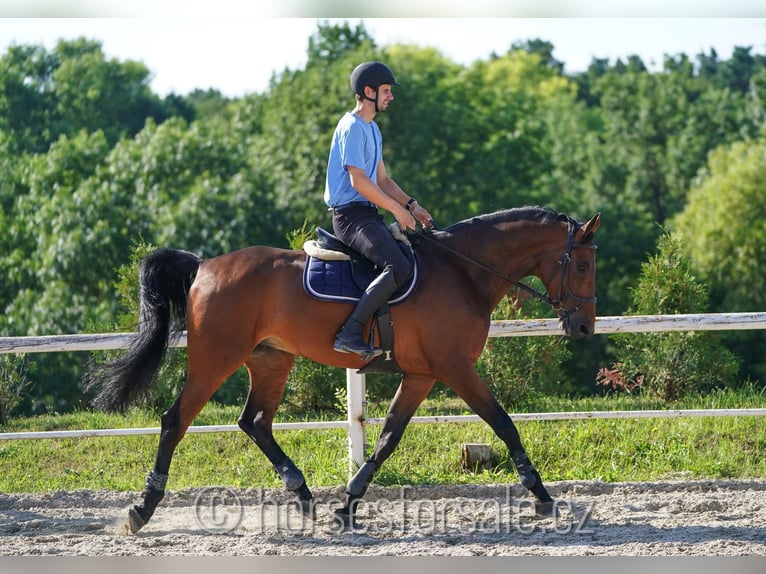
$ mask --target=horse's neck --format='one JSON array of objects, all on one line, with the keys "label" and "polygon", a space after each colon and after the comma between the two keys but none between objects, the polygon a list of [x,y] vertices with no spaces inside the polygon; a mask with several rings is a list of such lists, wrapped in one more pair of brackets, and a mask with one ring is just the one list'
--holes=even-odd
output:
[{"label": "horse's neck", "polygon": [[553,225],[536,224],[525,221],[508,223],[506,229],[488,226],[480,232],[453,236],[447,239],[447,244],[453,249],[464,254],[469,258],[480,262],[505,276],[511,276],[515,280],[530,274],[545,255],[553,249],[557,249],[560,241]]},{"label": "horse's neck", "polygon": [[536,276],[543,280],[541,264],[547,254],[555,250],[559,250],[561,241],[553,226],[520,221],[511,223],[504,229],[488,226],[479,233],[478,229],[472,232],[445,238],[445,244],[457,254],[455,264],[463,268],[477,288],[490,303],[494,307],[515,283],[528,276]]},{"label": "horse's neck", "polygon": [[538,224],[529,226],[519,226],[512,234],[516,246],[513,251],[509,251],[508,262],[510,267],[509,274],[515,276],[515,281],[523,277],[533,275],[543,280],[543,270],[541,266],[551,252],[557,252],[562,250],[565,239],[566,231],[562,229],[560,225],[552,224]]}]

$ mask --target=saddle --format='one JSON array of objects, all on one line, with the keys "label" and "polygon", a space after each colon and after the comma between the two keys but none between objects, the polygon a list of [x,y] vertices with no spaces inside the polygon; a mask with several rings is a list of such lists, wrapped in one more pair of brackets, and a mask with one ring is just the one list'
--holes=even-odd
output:
[{"label": "saddle", "polygon": [[[364,256],[348,246],[328,231],[318,227],[316,231],[318,239],[306,241],[303,247],[307,255],[303,276],[303,285],[306,292],[314,298],[325,301],[356,303],[361,297],[365,289],[382,271]],[[373,316],[373,324],[377,323],[380,335],[380,345],[384,353],[357,372],[361,373],[375,372],[402,373],[393,355],[393,324],[391,320],[389,306],[403,302],[413,293],[417,286],[419,277],[419,264],[414,252],[405,235],[393,223],[391,230],[404,254],[409,258],[413,265],[413,272],[409,280],[403,284]],[[370,339],[375,331],[371,329]]]}]

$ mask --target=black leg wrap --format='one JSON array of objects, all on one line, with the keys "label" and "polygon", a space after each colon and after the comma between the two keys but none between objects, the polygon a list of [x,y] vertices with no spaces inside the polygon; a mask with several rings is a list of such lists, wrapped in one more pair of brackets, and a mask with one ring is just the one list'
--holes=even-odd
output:
[{"label": "black leg wrap", "polygon": [[290,458],[286,457],[284,461],[274,467],[282,480],[285,487],[291,491],[295,491],[305,484],[305,479],[303,475]]},{"label": "black leg wrap", "polygon": [[361,497],[356,497],[348,494],[345,506],[341,508],[337,508],[334,512],[335,522],[344,529],[357,529],[357,522],[355,516],[357,504],[361,501]]},{"label": "black leg wrap", "polygon": [[168,478],[168,474],[159,473],[153,470],[148,474],[145,483],[145,488],[157,491],[161,491],[164,493],[166,486]]},{"label": "black leg wrap", "polygon": [[521,484],[533,493],[538,500],[537,506],[538,514],[550,514],[552,505],[552,499],[543,485],[542,480],[537,470],[523,451],[514,453],[513,460],[519,474]]},{"label": "black leg wrap", "polygon": [[513,461],[519,475],[521,485],[530,490],[539,482],[539,475],[524,451],[514,453],[513,457]]},{"label": "black leg wrap", "polygon": [[347,486],[347,494],[354,496],[359,496],[363,495],[372,479],[373,476],[377,469],[377,465],[369,458],[359,469],[349,482]]}]

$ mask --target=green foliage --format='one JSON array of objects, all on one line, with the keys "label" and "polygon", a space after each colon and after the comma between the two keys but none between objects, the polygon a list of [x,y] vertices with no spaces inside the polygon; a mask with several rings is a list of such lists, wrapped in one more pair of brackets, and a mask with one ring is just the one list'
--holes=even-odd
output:
[{"label": "green foliage", "polygon": [[[766,196],[763,192],[762,183],[766,177],[766,135],[756,139],[740,142],[716,149],[709,156],[707,168],[694,183],[690,191],[685,209],[672,221],[673,227],[683,234],[694,269],[710,285],[712,310],[720,312],[747,312],[763,310],[766,306],[766,294],[762,287],[766,282],[766,270],[763,264],[766,259]],[[766,341],[766,334],[762,331],[727,333],[727,345],[743,359],[747,376],[766,382],[766,358],[762,350]]]},{"label": "green foliage", "polygon": [[301,227],[290,232],[286,236],[290,249],[297,250],[302,250],[304,243],[307,241],[315,238],[315,226],[311,226],[308,221],[308,219],[305,219]]},{"label": "green foliage", "polygon": [[672,223],[687,240],[689,254],[695,268],[709,283],[717,307],[731,311],[754,311],[766,308],[766,292],[760,287],[766,283],[766,270],[763,264],[766,259],[766,195],[761,187],[766,175],[766,136],[756,140],[741,142],[717,150],[710,154],[707,171],[690,191],[686,207]]},{"label": "green foliage", "polygon": [[[671,401],[693,391],[700,392],[733,382],[738,372],[737,358],[722,345],[718,334],[705,331],[642,333],[614,335],[610,336],[616,347],[617,365],[612,374],[602,372],[605,382],[614,382],[617,375],[622,376],[624,387],[633,383],[641,387],[643,392]],[[633,293],[633,306],[629,311],[634,314],[704,313],[708,308],[708,295],[705,286],[693,274],[679,236],[667,233],[660,237],[657,254],[642,265],[641,277]]]},{"label": "green foliage", "polygon": [[[560,337],[498,337],[489,339],[477,364],[477,369],[504,408],[516,410],[529,404],[545,394],[565,394],[571,390],[565,380],[562,365],[571,353]],[[550,308],[533,298],[522,300],[505,297],[493,313],[493,320],[510,319],[525,319],[543,317],[550,313]]]},{"label": "green foliage", "polygon": [[11,134],[16,152],[44,153],[61,135],[72,136],[83,128],[89,132],[102,131],[112,146],[123,136],[133,136],[142,128],[147,116],[161,122],[169,116],[161,101],[149,88],[149,70],[141,63],[106,60],[99,42],[81,38],[71,41],[60,41],[51,53],[41,46],[11,46],[0,60],[0,130]]},{"label": "green foliage", "polygon": [[288,378],[281,408],[281,412],[294,417],[305,418],[315,416],[319,413],[328,414],[343,414],[346,410],[345,404],[340,408],[339,394],[346,389],[345,370],[326,366],[298,357]]},{"label": "green foliage", "polygon": [[[5,424],[17,408],[28,394],[31,386],[29,375],[30,367],[24,355],[10,355],[2,354],[0,358],[0,425]],[[34,363],[30,368],[34,369]]]},{"label": "green foliage", "polygon": [[137,331],[140,308],[140,291],[139,270],[141,261],[157,247],[144,242],[140,237],[138,242],[133,244],[129,262],[116,268],[118,279],[115,285],[115,289],[119,303],[119,308],[116,314],[117,322],[112,328],[107,325],[100,326],[109,330],[126,331]]},{"label": "green foliage", "polygon": [[317,26],[317,31],[309,39],[307,54],[308,54],[308,67],[326,65],[366,45],[375,47],[374,39],[369,34],[361,22],[352,29],[348,23],[341,23],[336,25],[320,22]]}]

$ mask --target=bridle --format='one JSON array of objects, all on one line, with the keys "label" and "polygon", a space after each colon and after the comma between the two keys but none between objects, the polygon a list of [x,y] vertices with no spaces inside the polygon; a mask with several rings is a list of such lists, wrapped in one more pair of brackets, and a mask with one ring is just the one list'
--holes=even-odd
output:
[{"label": "bridle", "polygon": [[[574,243],[574,235],[581,226],[569,217],[568,222],[568,234],[567,241],[564,252],[557,262],[562,272],[562,279],[559,286],[559,295],[557,299],[552,299],[547,292],[540,294],[536,291],[532,294],[551,305],[560,315],[562,319],[567,318],[570,314],[579,312],[587,303],[597,303],[597,298],[594,296],[587,297],[578,295],[573,292],[569,284],[569,273],[571,261],[571,249],[576,248],[589,249],[595,251],[598,245],[592,244]],[[564,308],[563,301],[568,299],[573,300],[578,303],[573,309]],[[515,284],[522,288],[526,287],[532,291],[534,289],[520,283]]]},{"label": "bridle", "polygon": [[[597,250],[597,245],[574,242],[574,235],[582,225],[567,217],[568,231],[567,241],[563,253],[556,263],[563,275],[559,288],[558,297],[553,298],[548,291],[542,292],[522,282],[513,280],[487,265],[435,240],[427,232],[420,234],[442,248],[496,276],[550,305],[559,315],[562,320],[573,314],[579,312],[587,303],[596,303],[598,299],[594,296],[581,296],[574,293],[569,284],[569,274],[571,262],[571,252],[573,248],[579,248]],[[564,307],[564,300],[574,300],[578,304],[571,308]]]}]

